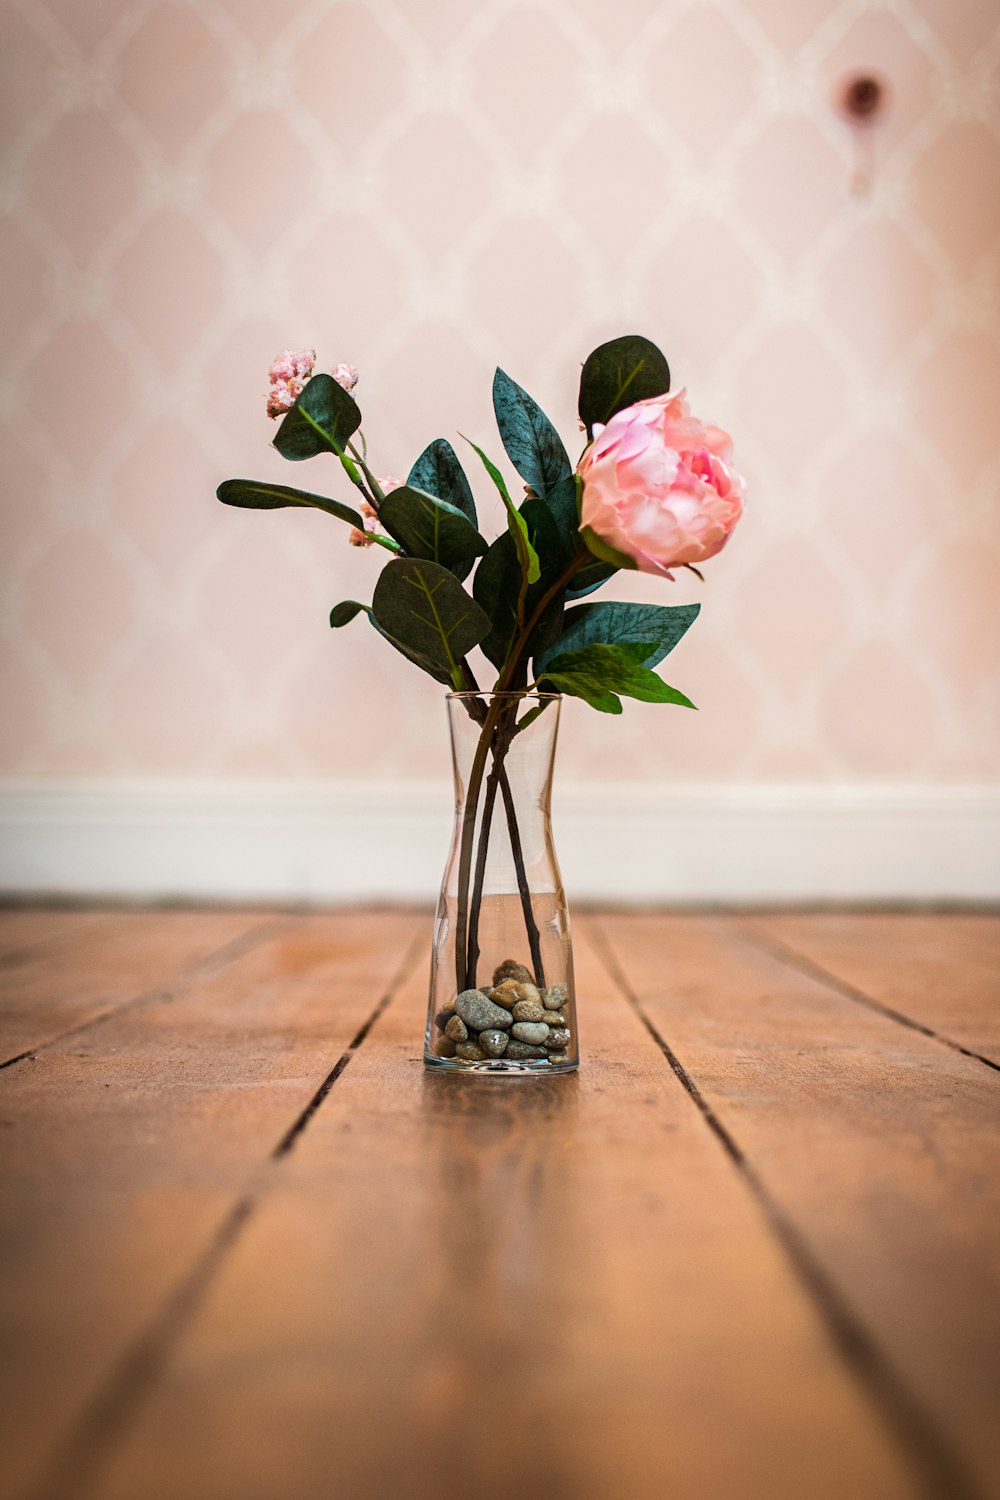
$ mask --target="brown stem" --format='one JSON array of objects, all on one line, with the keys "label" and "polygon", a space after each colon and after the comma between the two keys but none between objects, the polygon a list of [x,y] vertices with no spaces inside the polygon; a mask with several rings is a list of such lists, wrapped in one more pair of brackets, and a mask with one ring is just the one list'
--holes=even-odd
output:
[{"label": "brown stem", "polygon": [[536,985],[540,988],[546,985],[540,943],[540,936],[531,901],[531,895],[528,885],[514,801],[508,778],[504,770],[501,777],[501,789],[504,801],[518,885]]},{"label": "brown stem", "polygon": [[494,694],[485,718],[470,772],[460,838],[455,945],[456,979],[459,989],[463,988],[468,969],[468,935],[470,883],[475,835],[476,814],[489,748],[502,713],[502,701],[499,695],[508,691],[517,674],[521,655],[526,649],[532,633],[546,608],[591,554],[584,547],[567,565],[542,597],[519,636],[494,689]]}]

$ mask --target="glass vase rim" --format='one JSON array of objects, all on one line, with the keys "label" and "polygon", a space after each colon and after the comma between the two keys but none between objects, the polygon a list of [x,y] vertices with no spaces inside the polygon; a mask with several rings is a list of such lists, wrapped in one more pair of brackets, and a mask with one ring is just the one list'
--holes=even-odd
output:
[{"label": "glass vase rim", "polygon": [[496,691],[484,689],[482,690],[471,690],[453,691],[446,694],[446,701],[465,701],[479,699],[535,700],[545,702],[561,701],[564,695],[558,692],[546,692],[528,689],[522,690],[504,690]]}]

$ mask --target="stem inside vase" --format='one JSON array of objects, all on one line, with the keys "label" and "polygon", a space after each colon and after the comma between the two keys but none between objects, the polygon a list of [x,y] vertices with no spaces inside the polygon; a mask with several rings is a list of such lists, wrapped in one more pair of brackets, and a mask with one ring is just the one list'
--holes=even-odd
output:
[{"label": "stem inside vase", "polygon": [[516,720],[518,701],[515,697],[504,711],[493,733],[491,749],[492,765],[487,777],[480,821],[471,902],[468,915],[468,933],[465,975],[457,977],[461,989],[476,989],[479,954],[479,925],[490,834],[498,787],[502,796],[535,983],[540,989],[546,983],[538,926],[533,909],[514,797],[505,765],[507,752],[520,727]]}]

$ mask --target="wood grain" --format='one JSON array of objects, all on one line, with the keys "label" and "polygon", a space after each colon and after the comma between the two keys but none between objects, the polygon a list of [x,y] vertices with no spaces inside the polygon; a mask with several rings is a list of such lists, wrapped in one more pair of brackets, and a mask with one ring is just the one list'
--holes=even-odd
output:
[{"label": "wood grain", "polygon": [[[123,1361],[210,1248],[235,1208],[248,1193],[384,993],[416,929],[411,914],[355,914],[285,918],[270,938],[140,1007],[130,1008],[0,1073],[0,1240],[4,1252],[0,1292],[0,1437],[5,1495],[34,1494],[43,1474],[46,1491],[63,1498],[65,1453],[75,1453],[79,1434],[102,1422],[102,1391],[115,1389]],[[188,938],[158,922],[124,922],[114,974],[127,967],[123,953],[143,934],[133,970],[154,981],[158,964],[221,947],[242,924],[229,914],[194,913]],[[80,989],[98,990],[87,965],[107,963],[107,952],[81,960]]]},{"label": "wood grain", "polygon": [[512,1500],[609,1500],[759,1500],[909,1500],[918,1490],[908,1462],[846,1367],[742,1176],[716,1142],[651,1039],[598,964],[581,931],[577,946],[585,1065],[579,1076],[539,1080],[426,1076],[419,1061],[425,975],[418,971],[351,1061],[258,1202],[197,1305],[178,1317],[146,1399],[123,1414],[121,1439],[87,1489],[59,1500],[100,1495],[100,1500],[303,1500],[320,1494],[351,1500]]},{"label": "wood grain", "polygon": [[59,940],[59,930],[76,933],[75,913],[44,913],[48,920],[41,929],[49,933],[48,946],[30,953],[25,962],[0,970],[0,1063],[50,1042],[54,1038],[145,995],[165,994],[191,969],[219,955],[224,958],[230,947],[273,925],[275,916],[258,912],[134,911],[82,925],[78,941]]},{"label": "wood grain", "polygon": [[[748,943],[730,921],[617,916],[604,923],[614,957],[645,1012],[673,1050],[702,1099],[746,1160],[762,1190],[799,1237],[821,1273],[874,1338],[895,1377],[925,1416],[929,1466],[940,1456],[939,1493],[1000,1495],[1000,1090],[998,1073],[842,995]],[[950,1487],[945,1476],[952,1459],[956,1468]]]},{"label": "wood grain", "polygon": [[762,935],[878,1003],[1000,1065],[1000,917],[987,915],[933,916],[918,914],[830,914],[803,916],[784,914],[748,921],[746,931]]},{"label": "wood grain", "polygon": [[72,943],[81,947],[103,926],[108,929],[116,923],[116,914],[92,910],[77,910],[0,907],[0,963],[7,967],[34,957],[43,952]]}]

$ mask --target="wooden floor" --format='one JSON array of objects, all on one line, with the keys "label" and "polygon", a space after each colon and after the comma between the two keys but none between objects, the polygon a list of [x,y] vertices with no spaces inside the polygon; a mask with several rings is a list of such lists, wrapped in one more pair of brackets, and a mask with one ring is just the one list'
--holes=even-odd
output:
[{"label": "wooden floor", "polygon": [[931,1500],[1000,1497],[1000,918],[978,915],[577,915],[574,926],[583,1063],[577,1076],[514,1080],[428,1075],[420,1064],[429,915],[401,912],[11,911],[0,912],[0,1267],[0,1491],[7,1500]]}]

